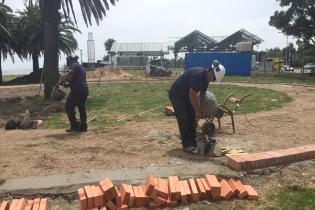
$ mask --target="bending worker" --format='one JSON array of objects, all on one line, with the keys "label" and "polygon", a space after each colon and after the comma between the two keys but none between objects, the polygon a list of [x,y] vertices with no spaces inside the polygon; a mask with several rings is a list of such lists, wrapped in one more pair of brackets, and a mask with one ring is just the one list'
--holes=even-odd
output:
[{"label": "bending worker", "polygon": [[[87,132],[87,121],[86,106],[86,102],[88,95],[88,86],[86,80],[86,73],[82,66],[78,62],[78,56],[67,56],[67,66],[69,67],[70,71],[63,79],[58,82],[57,86],[62,85],[66,87],[70,87],[71,90],[67,98],[65,106],[65,110],[67,115],[70,122],[70,128],[65,131],[67,132],[71,132],[75,131],[80,132]],[[77,107],[80,114],[80,122],[76,121],[75,111],[75,107]]]},{"label": "bending worker", "polygon": [[175,114],[177,121],[184,151],[189,153],[193,152],[196,148],[196,123],[200,119],[204,118],[204,107],[203,107],[206,95],[206,91],[208,87],[210,81],[216,81],[220,82],[223,78],[225,74],[225,70],[224,66],[220,64],[216,59],[209,68],[198,67],[192,68],[182,74],[172,85],[169,94],[170,99],[174,108]]}]

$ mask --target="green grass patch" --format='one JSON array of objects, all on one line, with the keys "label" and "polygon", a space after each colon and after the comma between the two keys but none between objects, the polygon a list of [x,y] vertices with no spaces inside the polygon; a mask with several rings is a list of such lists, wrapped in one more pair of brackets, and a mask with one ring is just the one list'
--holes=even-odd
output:
[{"label": "green grass patch", "polygon": [[282,84],[308,84],[312,85],[315,84],[315,77],[311,75],[303,75],[295,73],[285,73],[281,72],[280,75],[277,73],[268,73],[264,74],[263,72],[252,72],[252,76],[225,76],[224,81],[227,82],[240,82],[261,83]]},{"label": "green grass patch", "polygon": [[293,187],[288,187],[282,188],[278,190],[267,195],[267,200],[262,202],[266,203],[262,205],[264,206],[263,210],[314,210],[315,208],[315,190],[307,188],[296,186]]},{"label": "green grass patch", "polygon": [[19,77],[23,76],[25,75],[3,75],[3,81],[7,82],[8,81],[15,79]]},{"label": "green grass patch", "polygon": [[[171,104],[168,97],[168,91],[172,82],[138,82],[140,83],[131,82],[129,83],[101,83],[99,87],[97,84],[90,85],[90,94],[87,103],[88,117],[98,116],[97,121],[91,124],[93,126],[100,127],[124,124],[126,121],[117,122],[117,120],[126,117],[148,110],[155,108],[159,109],[131,118],[136,121],[154,121],[168,118],[163,113],[163,107]],[[215,94],[219,103],[222,103],[227,95],[234,92],[236,97],[240,97],[245,94],[250,93],[254,95],[246,99],[245,103],[247,112],[250,113],[274,109],[278,108],[291,101],[290,97],[283,93],[271,90],[247,87],[241,87],[233,85],[210,85],[209,90]],[[50,116],[45,119],[46,125],[49,128],[60,128],[66,126],[67,119],[65,113],[58,113]],[[242,113],[240,109],[238,113]]]}]

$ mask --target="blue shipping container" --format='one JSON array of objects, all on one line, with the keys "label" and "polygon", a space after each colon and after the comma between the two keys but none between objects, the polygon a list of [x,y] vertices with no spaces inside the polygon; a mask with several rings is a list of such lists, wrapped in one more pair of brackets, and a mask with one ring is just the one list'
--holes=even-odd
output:
[{"label": "blue shipping container", "polygon": [[226,69],[226,75],[240,75],[247,76],[251,74],[252,56],[253,55],[249,52],[216,52],[212,53],[186,53],[185,56],[185,70],[187,70],[193,67],[209,67],[213,60],[219,60]]}]

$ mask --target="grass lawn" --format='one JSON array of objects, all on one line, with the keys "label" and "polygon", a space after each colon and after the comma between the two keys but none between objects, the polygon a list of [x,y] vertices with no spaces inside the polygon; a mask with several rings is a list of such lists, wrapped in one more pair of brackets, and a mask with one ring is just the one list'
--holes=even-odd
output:
[{"label": "grass lawn", "polygon": [[278,190],[267,195],[267,199],[263,201],[264,210],[311,210],[315,209],[315,190],[307,188],[296,186],[292,187],[288,187],[282,188]]},{"label": "grass lawn", "polygon": [[[126,123],[125,121],[117,122],[117,120],[132,115],[155,108],[159,108],[157,110],[132,118],[134,121],[154,121],[168,118],[164,115],[164,111],[163,107],[170,104],[168,97],[168,90],[172,82],[153,82],[139,83],[131,82],[129,83],[103,83],[99,86],[95,84],[90,85],[90,95],[87,103],[88,117],[98,116],[97,121],[91,124],[92,127],[99,127],[117,125]],[[270,90],[246,87],[240,87],[232,85],[210,85],[209,90],[215,94],[219,103],[222,103],[227,95],[234,92],[238,98],[247,93],[253,93],[253,96],[246,99],[246,112],[251,113],[278,108],[291,101],[290,97],[283,93]],[[63,112],[49,116],[45,121],[46,126],[50,128],[62,128],[66,127],[67,118]],[[242,113],[240,109],[238,113]]]},{"label": "grass lawn", "polygon": [[25,75],[3,75],[3,81],[7,81],[6,82],[19,77],[24,76]]}]

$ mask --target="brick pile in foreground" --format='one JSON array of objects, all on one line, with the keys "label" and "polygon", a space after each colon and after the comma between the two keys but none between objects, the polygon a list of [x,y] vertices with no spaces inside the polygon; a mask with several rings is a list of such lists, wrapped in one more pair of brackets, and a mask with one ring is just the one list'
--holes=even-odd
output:
[{"label": "brick pile in foreground", "polygon": [[231,156],[227,156],[227,165],[235,170],[250,170],[263,168],[278,165],[307,160],[315,158],[315,144],[307,145],[291,148],[272,151],[268,151],[264,152],[247,154]]},{"label": "brick pile in foreground", "polygon": [[213,175],[206,175],[205,177],[186,180],[181,180],[176,176],[171,176],[166,179],[157,178],[152,176],[148,176],[144,183],[136,186],[125,184],[120,185],[119,189],[112,184],[111,180],[107,179],[102,180],[97,186],[86,186],[78,189],[78,193],[80,202],[80,210],[108,210],[125,210],[129,208],[139,208],[141,207],[154,209],[167,206],[170,207],[174,207],[181,204],[184,205],[204,200],[226,200],[234,198],[258,200],[259,196],[255,190],[249,185],[243,185],[240,181],[236,181],[232,179],[218,181],[218,179]]},{"label": "brick pile in foreground", "polygon": [[40,199],[42,198],[37,198],[33,200],[27,200],[23,198],[21,199],[13,199],[11,203],[8,201],[4,201],[1,203],[0,210],[48,210],[48,202],[46,198]]}]

